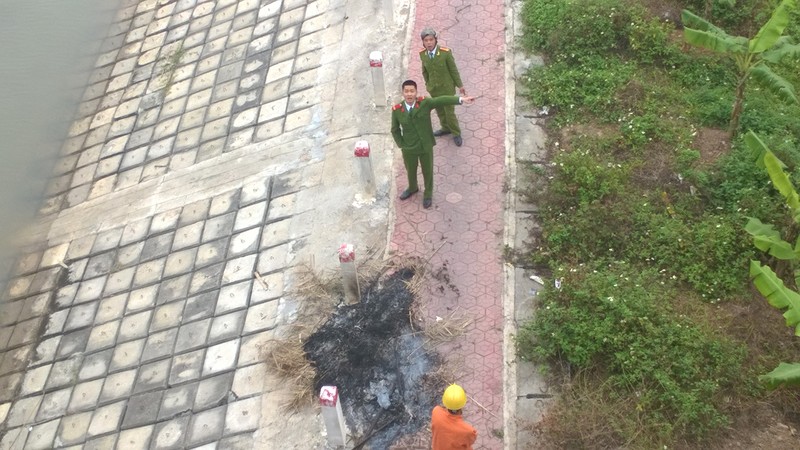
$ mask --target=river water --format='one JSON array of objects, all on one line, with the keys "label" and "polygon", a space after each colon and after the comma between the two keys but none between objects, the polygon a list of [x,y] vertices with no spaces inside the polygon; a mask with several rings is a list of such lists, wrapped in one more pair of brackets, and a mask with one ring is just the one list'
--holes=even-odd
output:
[{"label": "river water", "polygon": [[82,95],[102,43],[113,20],[119,4],[118,0],[0,0],[0,279],[5,278],[7,264],[13,253],[13,235],[33,219],[42,204],[42,194]]}]

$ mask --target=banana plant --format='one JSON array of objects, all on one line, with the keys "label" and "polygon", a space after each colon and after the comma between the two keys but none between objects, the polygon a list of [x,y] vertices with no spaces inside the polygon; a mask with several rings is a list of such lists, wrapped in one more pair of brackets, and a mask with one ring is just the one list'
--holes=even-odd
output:
[{"label": "banana plant", "polygon": [[[786,286],[783,281],[770,267],[763,265],[758,261],[750,260],[750,277],[758,290],[774,308],[784,311],[783,315],[787,326],[793,327],[796,336],[800,336],[800,294]],[[794,287],[800,286],[800,273],[798,269],[800,261],[800,237],[794,237],[794,245],[782,238],[780,232],[771,225],[762,223],[758,218],[750,218],[745,229],[753,238],[755,247],[778,260],[788,263],[794,276]],[[749,131],[744,139],[749,148],[758,156],[759,165],[763,165],[775,187],[785,199],[795,225],[800,224],[800,196],[785,170],[785,166],[754,132]],[[782,363],[777,368],[758,378],[772,388],[783,385],[800,385],[800,363]],[[790,235],[796,235],[796,231],[790,231]]]},{"label": "banana plant", "polygon": [[770,18],[752,39],[730,35],[715,25],[687,10],[682,10],[682,19],[684,26],[684,37],[687,43],[721,54],[734,60],[737,70],[736,76],[737,80],[734,102],[729,125],[729,134],[731,138],[736,135],[743,106],[744,95],[747,81],[751,76],[759,85],[773,93],[785,103],[798,104],[798,98],[791,83],[773,71],[768,64],[778,64],[785,58],[800,57],[800,45],[793,44],[787,36],[783,36],[784,31],[789,23],[791,11],[796,7],[797,0],[782,0],[773,12]]}]

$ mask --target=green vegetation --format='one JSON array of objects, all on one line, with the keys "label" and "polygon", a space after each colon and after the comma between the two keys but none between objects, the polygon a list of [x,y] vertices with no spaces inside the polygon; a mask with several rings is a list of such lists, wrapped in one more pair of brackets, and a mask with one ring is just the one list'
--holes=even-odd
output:
[{"label": "green vegetation", "polygon": [[[685,1],[666,14],[660,3],[617,0],[526,0],[522,13],[525,29],[523,44],[545,57],[546,64],[527,73],[528,96],[535,106],[549,106],[554,113],[548,122],[550,164],[527,174],[536,182],[525,194],[539,206],[541,231],[526,260],[562,281],[560,289],[548,288],[541,295],[535,318],[521,328],[517,346],[522,357],[550,363],[550,376],[563,383],[560,396],[543,431],[554,441],[578,448],[613,447],[642,448],[694,446],[720,439],[726,426],[747,413],[749,404],[768,403],[780,413],[797,407],[796,399],[767,391],[757,377],[800,350],[800,342],[788,341],[778,313],[751,290],[748,275],[751,260],[759,257],[744,226],[752,216],[786,230],[793,223],[765,171],[757,167],[757,157],[740,138],[728,136],[741,74],[734,58],[689,46],[677,25],[681,7],[710,14],[702,20],[723,28],[758,43],[757,33],[774,15],[775,5],[757,1]],[[788,91],[763,89],[764,83],[750,83],[743,86],[739,129],[752,129],[785,163],[788,177],[800,178],[800,106],[782,101]],[[770,71],[791,86],[800,82],[800,59],[789,51],[780,58],[768,59]],[[800,12],[786,9],[780,47],[793,48],[792,36],[800,37]],[[779,320],[741,319],[736,310],[763,317],[773,313]]]}]

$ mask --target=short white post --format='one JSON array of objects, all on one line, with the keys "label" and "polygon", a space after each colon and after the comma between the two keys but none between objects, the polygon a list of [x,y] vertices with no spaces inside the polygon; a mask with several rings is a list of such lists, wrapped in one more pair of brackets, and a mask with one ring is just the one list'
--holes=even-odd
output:
[{"label": "short white post", "polygon": [[382,0],[383,6],[383,10],[385,21],[386,26],[393,26],[393,0]]},{"label": "short white post", "polygon": [[376,106],[386,106],[386,98],[383,69],[383,57],[381,51],[374,51],[369,54],[374,91],[374,101]]},{"label": "short white post", "polygon": [[321,408],[322,417],[327,431],[327,439],[329,444],[334,447],[340,447],[345,445],[346,439],[346,429],[343,414],[338,395],[338,390],[336,386],[322,386],[319,397]]},{"label": "short white post", "polygon": [[376,189],[375,184],[374,174],[371,162],[370,151],[370,147],[368,142],[363,140],[355,142],[354,153],[359,173],[359,177],[365,193],[369,197],[374,197]]},{"label": "short white post", "polygon": [[355,261],[355,254],[353,244],[341,244],[339,251],[339,257],[342,276],[342,280],[345,294],[348,304],[354,304],[359,302],[360,296],[360,291]]}]

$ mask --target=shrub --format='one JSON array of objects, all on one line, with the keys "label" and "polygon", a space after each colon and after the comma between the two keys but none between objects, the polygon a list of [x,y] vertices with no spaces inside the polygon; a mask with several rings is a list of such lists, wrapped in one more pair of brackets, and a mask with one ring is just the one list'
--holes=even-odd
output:
[{"label": "shrub", "polygon": [[[725,338],[693,325],[689,318],[678,315],[671,311],[665,298],[667,294],[653,272],[635,270],[623,264],[615,264],[604,267],[580,267],[558,272],[556,276],[563,277],[560,291],[550,286],[540,296],[541,303],[535,319],[523,326],[518,337],[518,348],[521,355],[532,360],[564,360],[575,370],[596,370],[606,377],[616,396],[634,400],[636,414],[630,414],[627,419],[640,424],[616,425],[624,441],[634,441],[643,436],[662,436],[665,442],[684,437],[700,438],[727,424],[728,420],[720,406],[720,396],[736,379],[743,356],[742,349],[728,342]],[[624,435],[631,430],[642,436]]]}]

